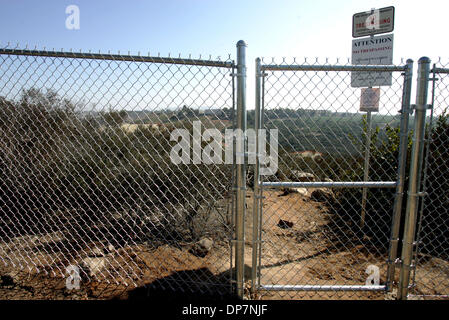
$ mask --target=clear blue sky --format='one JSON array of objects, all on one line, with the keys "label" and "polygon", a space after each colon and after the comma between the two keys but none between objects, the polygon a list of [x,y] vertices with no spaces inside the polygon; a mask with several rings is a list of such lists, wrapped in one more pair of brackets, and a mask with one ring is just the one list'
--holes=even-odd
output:
[{"label": "clear blue sky", "polygon": [[[248,56],[251,60],[257,56],[292,56],[349,57],[351,46],[351,21],[353,13],[391,5],[396,7],[395,44],[395,60],[401,57],[411,57],[416,60],[421,55],[448,56],[448,47],[444,40],[447,30],[447,14],[449,6],[445,1],[412,1],[408,0],[394,1],[341,0],[337,1],[323,0],[259,0],[255,1],[213,0],[119,0],[0,0],[0,46],[8,42],[39,47],[72,49],[132,52],[159,52],[165,57],[168,53],[181,54],[224,56],[229,53],[234,56],[236,42],[243,38],[248,44]],[[65,9],[70,3],[80,7],[80,30],[68,30],[65,26],[66,14]]]},{"label": "clear blue sky", "polygon": [[[394,37],[394,62],[399,64],[402,58],[411,58],[416,61],[425,54],[433,59],[440,56],[446,59],[449,55],[449,40],[447,42],[449,1],[422,0],[337,0],[258,0],[254,1],[234,0],[42,0],[0,0],[0,47],[4,47],[8,41],[13,47],[19,42],[19,47],[56,49],[113,52],[151,54],[165,56],[169,54],[196,57],[200,55],[225,58],[230,54],[235,59],[235,43],[241,39],[247,41],[248,81],[248,107],[252,109],[254,62],[255,57],[336,57],[349,58],[351,53],[352,30],[352,15],[357,12],[394,5],[396,10]],[[77,5],[80,10],[80,30],[68,30],[65,25],[67,16],[65,12],[67,5]]]}]

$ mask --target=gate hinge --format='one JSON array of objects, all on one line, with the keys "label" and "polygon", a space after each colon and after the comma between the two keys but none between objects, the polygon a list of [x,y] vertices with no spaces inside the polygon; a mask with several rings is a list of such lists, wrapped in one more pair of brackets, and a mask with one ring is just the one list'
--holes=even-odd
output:
[{"label": "gate hinge", "polygon": [[[411,104],[410,113],[411,115],[413,112],[413,110],[418,109],[418,106],[415,104]],[[432,104],[428,104],[423,107],[424,111],[426,109],[432,109],[433,107],[433,105]]]},{"label": "gate hinge", "polygon": [[392,264],[396,266],[400,266],[402,265],[402,261],[401,258],[397,258],[393,261],[389,260],[389,259],[386,261],[388,265],[389,264],[392,262]]},{"label": "gate hinge", "polygon": [[416,268],[416,265],[412,263],[413,264],[407,265],[403,264],[403,263],[402,259],[401,261],[396,263],[396,260],[395,262],[396,266],[400,266],[401,268],[403,267],[407,269],[412,270]]},{"label": "gate hinge", "polygon": [[417,284],[413,283],[408,285],[408,289],[413,289],[417,286],[415,285]]},{"label": "gate hinge", "polygon": [[[408,108],[410,109],[406,110],[406,114],[407,112],[411,114],[413,113],[413,108]],[[403,112],[403,110],[401,109],[397,111],[399,112],[397,113],[402,114]]]},{"label": "gate hinge", "polygon": [[433,77],[434,78],[429,78],[429,81],[438,81],[441,79],[437,78]]},{"label": "gate hinge", "polygon": [[414,193],[408,192],[407,194],[411,196],[415,196],[420,197],[428,196],[428,193],[426,192],[420,192]]},{"label": "gate hinge", "polygon": [[[393,238],[395,239],[391,239],[390,242],[394,242],[398,243],[400,240],[400,238]],[[396,194],[398,194],[397,192]],[[401,194],[403,194],[402,192]]]}]

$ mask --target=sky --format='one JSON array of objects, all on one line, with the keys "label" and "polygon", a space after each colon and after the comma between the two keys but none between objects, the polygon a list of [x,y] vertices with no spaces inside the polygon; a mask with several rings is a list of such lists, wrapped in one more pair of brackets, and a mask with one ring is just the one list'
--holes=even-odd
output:
[{"label": "sky", "polygon": [[[449,44],[444,39],[447,28],[448,2],[432,0],[422,1],[406,0],[394,1],[342,0],[338,1],[322,0],[259,0],[255,1],[213,0],[131,0],[127,1],[107,0],[0,0],[0,45],[10,42],[16,44],[51,48],[102,51],[158,52],[162,55],[181,54],[224,56],[228,54],[235,55],[235,45],[238,40],[244,40],[248,46],[248,57],[265,56],[349,57],[351,48],[352,14],[391,5],[395,6],[395,59],[410,57],[416,60],[423,55],[445,55],[449,48]],[[68,30],[65,25],[67,5],[76,4],[80,9],[80,30]]]},{"label": "sky", "polygon": [[[194,57],[226,58],[229,54],[235,59],[237,40],[244,40],[247,44],[248,81],[248,91],[253,88],[254,61],[256,57],[293,57],[350,58],[352,35],[352,14],[393,5],[395,9],[394,50],[394,62],[399,64],[402,58],[411,58],[415,61],[425,55],[433,59],[439,57],[443,59],[449,55],[449,42],[444,40],[448,30],[447,23],[448,1],[429,0],[425,1],[405,0],[392,1],[346,0],[335,1],[325,0],[259,0],[255,1],[215,0],[119,0],[0,0],[0,48],[6,45],[42,49],[68,50],[104,52],[138,53],[165,56],[169,55],[186,57],[190,54]],[[66,29],[66,7],[70,5],[78,5],[80,12],[80,30]]]}]

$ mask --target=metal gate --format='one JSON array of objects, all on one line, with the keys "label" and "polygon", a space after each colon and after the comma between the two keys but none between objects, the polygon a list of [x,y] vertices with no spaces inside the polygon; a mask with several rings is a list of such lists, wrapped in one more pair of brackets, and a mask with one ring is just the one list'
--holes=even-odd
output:
[{"label": "metal gate", "polygon": [[[449,118],[448,114],[449,98],[449,70],[441,60],[433,64],[433,68],[425,70],[429,85],[430,95],[428,108],[429,116],[424,111],[423,120],[427,123],[423,132],[423,138],[421,154],[421,166],[423,171],[420,175],[421,183],[417,182],[419,187],[416,218],[410,221],[410,228],[416,227],[417,231],[410,249],[413,253],[410,262],[410,268],[411,278],[410,285],[405,280],[403,286],[408,292],[404,290],[403,298],[416,299],[428,299],[449,298],[449,218],[447,190],[449,190],[449,169],[448,164],[449,148],[447,144],[449,137]],[[426,63],[430,66],[431,60]]]},{"label": "metal gate", "polygon": [[139,295],[135,288],[148,286],[175,290],[178,294],[197,293],[229,294],[233,278],[231,245],[234,231],[234,199],[232,190],[235,166],[197,162],[188,157],[187,162],[173,163],[169,155],[174,142],[179,136],[172,137],[171,133],[177,130],[189,141],[188,154],[190,154],[192,137],[210,127],[221,131],[234,127],[236,65],[230,58],[224,61],[214,60],[156,56],[26,50],[15,48],[1,48],[0,53],[0,274],[7,282],[23,291],[23,298],[109,298],[121,295]]},{"label": "metal gate", "polygon": [[[412,60],[400,66],[356,66],[338,61],[332,64],[326,59],[326,63],[293,60],[289,62],[284,59],[279,62],[256,59],[256,103],[254,124],[256,129],[278,130],[278,152],[269,156],[278,158],[278,169],[274,175],[260,175],[267,164],[257,161],[254,171],[254,197],[252,231],[252,275],[253,291],[278,297],[288,296],[298,298],[340,295],[345,298],[357,291],[366,291],[366,297],[376,297],[375,291],[388,291],[393,283],[396,264],[405,178],[412,72]],[[360,89],[351,87],[351,74],[355,72],[364,72],[369,78],[392,73],[392,85],[381,88],[379,113],[359,112]],[[262,145],[258,145],[257,155],[263,156]]]},{"label": "metal gate", "polygon": [[[237,42],[237,61],[124,55],[25,50],[14,48],[0,48],[0,284],[9,283],[26,292],[24,298],[105,298],[140,294],[131,288],[153,286],[182,293],[193,292],[227,294],[234,290],[241,299],[247,294],[245,281],[251,279],[251,297],[296,298],[385,298],[385,293],[404,299],[408,297],[448,297],[448,200],[449,117],[446,113],[449,83],[449,69],[435,65],[431,71],[429,58],[419,59],[416,105],[411,105],[413,61],[409,60],[398,65],[352,65],[347,61],[256,60],[255,110],[246,110],[246,43]],[[391,77],[391,85],[380,87],[379,112],[359,110],[361,90],[352,86],[351,78],[356,73],[367,78]],[[229,129],[241,129],[241,141],[235,130],[231,140],[217,140],[219,147],[232,145],[232,164],[212,161],[202,148],[212,136],[202,136],[207,128],[222,133]],[[173,143],[187,141],[187,150],[180,144],[181,157],[172,160]],[[429,79],[432,84],[431,105],[426,105]],[[253,136],[246,127],[256,129]],[[81,283],[80,291],[71,290]]]}]

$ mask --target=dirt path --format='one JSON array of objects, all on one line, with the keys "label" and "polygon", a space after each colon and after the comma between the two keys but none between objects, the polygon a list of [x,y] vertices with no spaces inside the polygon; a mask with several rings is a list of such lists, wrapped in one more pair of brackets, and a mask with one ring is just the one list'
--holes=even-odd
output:
[{"label": "dirt path", "polygon": [[[267,190],[264,194],[263,232],[262,237],[261,284],[268,285],[364,285],[368,276],[365,272],[368,265],[377,265],[381,270],[385,269],[385,257],[369,253],[362,244],[353,247],[335,244],[330,241],[332,230],[328,227],[329,221],[329,214],[325,204],[310,200],[311,189],[306,196],[294,192],[285,195],[283,191]],[[262,291],[259,296],[264,299],[384,299],[384,293],[364,292],[304,292],[286,291],[280,292]],[[252,219],[247,219],[248,227],[247,239],[252,239]],[[248,212],[252,212],[253,199],[251,194],[248,200]],[[251,252],[246,253],[246,263],[251,266]],[[252,247],[251,241],[247,241],[248,246]],[[381,275],[381,284],[385,279]]]},{"label": "dirt path", "polygon": [[[18,237],[0,244],[0,299],[123,299],[141,297],[148,293],[142,289],[150,285],[164,290],[175,289],[181,296],[187,296],[193,292],[212,294],[213,290],[227,294],[229,290],[230,256],[229,245],[225,242],[216,243],[205,257],[194,256],[189,250],[189,246],[176,247],[165,245],[156,248],[147,243],[131,244],[118,248],[112,248],[104,243],[90,243],[81,249],[68,250],[70,243],[63,233],[57,232],[47,235]],[[266,190],[264,204],[261,269],[261,283],[265,285],[364,285],[368,276],[366,270],[369,265],[379,266],[380,284],[385,284],[386,256],[371,247],[369,240],[354,242],[349,235],[335,242],[330,225],[330,214],[326,205],[311,199],[309,194],[285,193],[275,190]],[[389,299],[393,296],[380,292],[327,292],[261,291],[251,298],[258,299]],[[429,257],[418,271],[417,278],[424,283],[418,294],[441,294],[449,285],[449,276],[440,270],[449,270],[448,262]],[[79,290],[67,290],[66,285],[67,265],[80,265],[82,260],[93,253],[98,254],[98,248],[103,252],[99,258],[102,263],[101,271],[96,275],[89,277],[82,277]],[[248,192],[246,222],[245,275],[250,280],[252,256],[252,223],[253,195]]]}]

